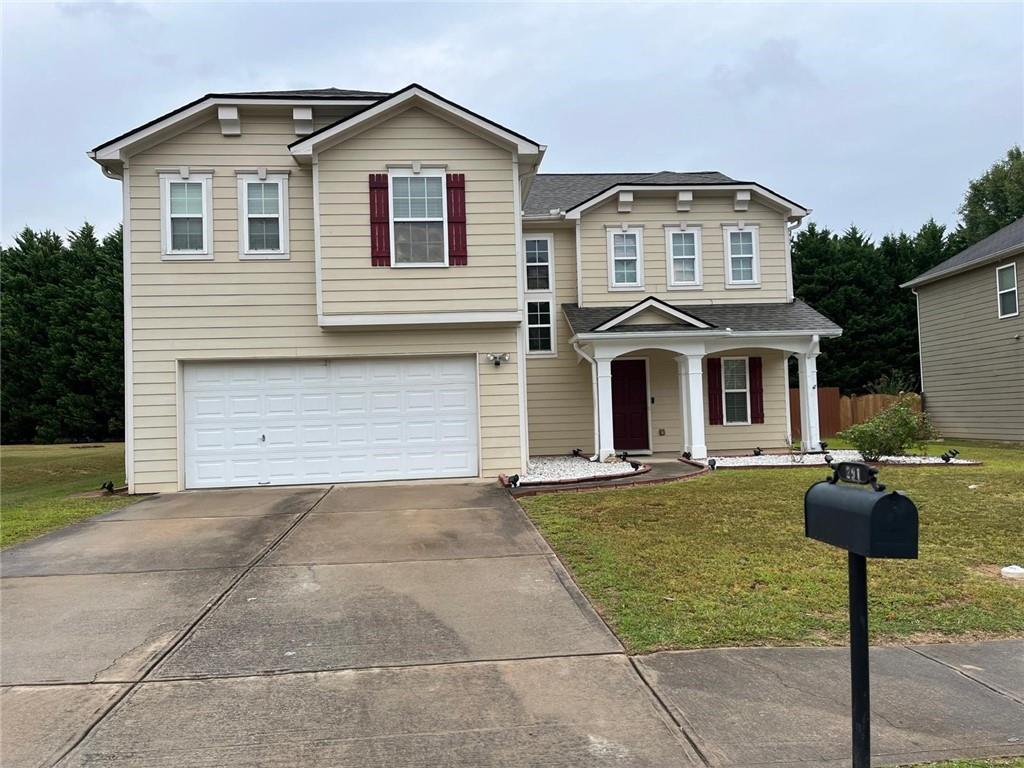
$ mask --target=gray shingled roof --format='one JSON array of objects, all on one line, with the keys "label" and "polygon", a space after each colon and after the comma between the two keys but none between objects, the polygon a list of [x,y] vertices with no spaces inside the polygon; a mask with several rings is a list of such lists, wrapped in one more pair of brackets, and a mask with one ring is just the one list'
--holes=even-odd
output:
[{"label": "gray shingled roof", "polygon": [[535,178],[524,206],[525,215],[546,215],[553,209],[568,210],[618,184],[637,183],[660,184],[683,184],[690,185],[735,183],[733,179],[716,171],[707,171],[683,173],[662,171],[655,173],[594,173],[538,174]]},{"label": "gray shingled roof", "polygon": [[906,283],[902,287],[910,287],[935,280],[961,272],[1005,255],[1010,255],[1016,251],[1024,251],[1024,217],[1017,220]]},{"label": "gray shingled roof", "polygon": [[363,98],[370,99],[377,99],[389,96],[390,92],[383,92],[343,89],[331,87],[319,89],[304,89],[290,90],[241,92],[210,94],[219,97],[300,99],[306,98],[313,99],[343,99],[350,98],[359,99]]},{"label": "gray shingled roof", "polygon": [[[799,299],[789,303],[728,304],[691,306],[671,305],[676,309],[710,325],[716,330],[728,328],[737,333],[757,331],[778,331],[800,333],[840,333],[840,327]],[[563,304],[562,308],[574,334],[592,332],[597,327],[630,308],[629,306],[607,307],[579,307],[575,304]],[[699,334],[702,330],[683,323],[667,323],[662,325],[620,325],[602,333],[635,333],[666,331],[692,331]]]}]

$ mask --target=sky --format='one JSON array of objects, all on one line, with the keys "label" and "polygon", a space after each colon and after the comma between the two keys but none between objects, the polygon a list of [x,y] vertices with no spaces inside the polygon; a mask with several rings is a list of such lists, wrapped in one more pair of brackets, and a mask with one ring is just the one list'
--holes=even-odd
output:
[{"label": "sky", "polygon": [[634,172],[718,170],[735,178],[756,181],[814,210],[810,219],[838,231],[854,225],[875,238],[898,230],[914,231],[930,217],[952,227],[968,183],[1024,139],[1024,3],[670,4],[541,4],[141,3],[7,3],[0,6],[2,89],[2,192],[0,239],[7,246],[24,226],[66,232],[89,220],[102,234],[117,226],[121,217],[120,184],[104,178],[86,150],[208,92],[328,87],[391,91],[414,81],[548,146],[541,172]]}]

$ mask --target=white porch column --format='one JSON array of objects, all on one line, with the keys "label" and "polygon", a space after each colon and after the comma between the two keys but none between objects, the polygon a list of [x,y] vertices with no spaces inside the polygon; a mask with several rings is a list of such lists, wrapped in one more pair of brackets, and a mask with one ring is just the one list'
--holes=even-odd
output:
[{"label": "white porch column", "polygon": [[614,453],[612,390],[612,377],[611,366],[612,358],[595,356],[595,362],[597,369],[597,401],[596,405],[599,417],[599,444],[597,453],[600,460],[603,460]]},{"label": "white porch column", "polygon": [[678,375],[681,428],[681,451],[688,451],[692,442],[690,429],[689,408],[689,391],[687,371],[687,361],[685,356],[676,356],[675,360],[677,365]]},{"label": "white porch column", "polygon": [[676,358],[680,375],[680,396],[684,403],[684,450],[689,451],[693,459],[706,459],[708,454],[705,435],[704,392],[702,362],[704,354],[691,354]]},{"label": "white porch column", "polygon": [[816,363],[817,353],[803,353],[797,355],[798,367],[801,426],[801,442],[803,450],[812,450],[816,451],[820,449],[820,430],[818,406]]}]

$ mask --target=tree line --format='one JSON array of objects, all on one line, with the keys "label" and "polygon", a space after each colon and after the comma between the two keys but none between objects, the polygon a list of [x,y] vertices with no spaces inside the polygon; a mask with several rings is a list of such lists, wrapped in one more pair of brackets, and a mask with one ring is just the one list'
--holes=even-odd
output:
[{"label": "tree line", "polygon": [[[0,247],[0,438],[6,443],[121,439],[124,433],[122,247],[121,228],[99,240],[92,226],[86,224],[65,239],[49,230],[38,232],[26,227],[9,248]],[[876,243],[854,226],[839,235],[812,223],[797,233],[792,248],[795,294],[845,328],[842,338],[824,341],[817,367],[821,386],[837,386],[847,393],[876,389],[915,389],[918,366],[916,308],[914,296],[899,285],[1024,215],[1024,153],[1014,146],[1003,159],[970,184],[959,212],[960,224],[951,232],[931,220],[913,234],[889,234]]]}]

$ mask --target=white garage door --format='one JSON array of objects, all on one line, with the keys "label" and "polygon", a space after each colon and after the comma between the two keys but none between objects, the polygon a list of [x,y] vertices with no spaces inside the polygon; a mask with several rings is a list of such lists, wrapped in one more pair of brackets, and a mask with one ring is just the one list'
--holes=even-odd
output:
[{"label": "white garage door", "polygon": [[476,476],[478,472],[478,424],[475,358],[454,357],[268,362],[227,362],[186,364],[184,371],[185,436],[185,484],[189,488],[365,481]]}]

